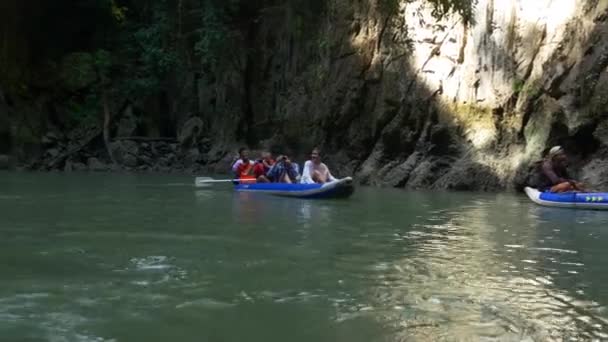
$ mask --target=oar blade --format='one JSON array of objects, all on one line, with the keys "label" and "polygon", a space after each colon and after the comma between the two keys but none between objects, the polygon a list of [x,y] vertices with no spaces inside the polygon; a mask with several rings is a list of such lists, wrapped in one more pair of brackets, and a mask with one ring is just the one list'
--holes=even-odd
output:
[{"label": "oar blade", "polygon": [[195,180],[195,186],[198,187],[206,187],[210,186],[213,182],[213,178],[209,177],[196,177]]},{"label": "oar blade", "polygon": [[210,177],[196,177],[195,180],[195,186],[198,187],[207,187],[213,184],[220,183],[231,183],[235,180],[231,179],[214,179]]}]

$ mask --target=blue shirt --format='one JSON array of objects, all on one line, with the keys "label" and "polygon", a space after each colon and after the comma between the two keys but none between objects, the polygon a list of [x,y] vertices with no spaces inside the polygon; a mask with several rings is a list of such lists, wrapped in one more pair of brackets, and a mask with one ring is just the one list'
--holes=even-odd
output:
[{"label": "blue shirt", "polygon": [[295,182],[299,176],[299,167],[297,163],[291,162],[291,164],[288,168],[283,161],[274,164],[271,168],[266,175],[271,181],[276,182],[283,178],[286,173],[290,179]]}]

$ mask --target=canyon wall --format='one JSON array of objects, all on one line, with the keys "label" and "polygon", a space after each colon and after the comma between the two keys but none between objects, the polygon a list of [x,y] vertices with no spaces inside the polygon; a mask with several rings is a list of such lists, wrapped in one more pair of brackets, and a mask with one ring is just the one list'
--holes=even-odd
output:
[{"label": "canyon wall", "polygon": [[[291,154],[303,162],[312,146],[321,146],[327,163],[339,176],[353,175],[363,184],[394,187],[471,190],[522,189],[532,165],[553,145],[562,145],[571,157],[573,170],[595,188],[608,185],[608,116],[605,108],[608,58],[608,0],[478,0],[472,19],[449,13],[439,18],[429,1],[369,0],[320,0],[300,2],[288,1],[252,10],[252,17],[224,42],[230,53],[221,60],[213,76],[188,71],[173,75],[171,90],[154,100],[130,101],[128,106],[114,106],[117,113],[112,135],[116,138],[127,135],[149,136],[136,141],[116,139],[113,146],[121,167],[140,170],[224,171],[239,145]],[[41,124],[28,140],[39,140],[47,145],[33,166],[42,169],[66,169],[66,163],[86,170],[89,158],[108,163],[108,157],[100,145],[99,128],[89,128],[93,135],[81,134],[86,144],[75,143],[69,134],[60,149],[52,143],[58,134],[45,135],[52,125]],[[21,108],[18,100],[4,101],[0,95],[0,120],[13,120],[12,133],[2,139],[19,149],[17,122],[16,117],[49,117],[35,113],[50,106],[36,103]],[[149,124],[162,114],[168,119]]]}]

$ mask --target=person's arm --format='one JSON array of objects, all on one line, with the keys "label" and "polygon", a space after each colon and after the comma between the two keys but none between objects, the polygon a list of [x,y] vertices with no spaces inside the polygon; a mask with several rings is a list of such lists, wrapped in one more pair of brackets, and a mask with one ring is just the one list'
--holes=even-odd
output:
[{"label": "person's arm", "polygon": [[235,175],[236,174],[238,173],[238,169],[240,165],[242,162],[242,160],[240,159],[236,161],[232,166],[232,171]]},{"label": "person's arm", "polygon": [[306,161],[304,165],[300,182],[304,184],[311,184],[315,183],[313,179],[311,174],[312,162],[310,161]]},{"label": "person's arm", "polygon": [[291,162],[287,169],[288,176],[293,180],[291,181],[299,181],[300,177],[299,171],[299,167],[297,163]]},{"label": "person's arm", "polygon": [[265,175],[271,180],[273,180],[275,179],[277,175],[276,175],[279,162],[278,164],[278,162],[276,163],[270,167],[271,168],[267,171]]},{"label": "person's arm", "polygon": [[542,170],[543,172],[550,180],[554,185],[565,182],[568,180],[558,177],[557,175],[554,171],[551,163],[545,162],[543,162],[542,166]]},{"label": "person's arm", "polygon": [[325,168],[327,171],[327,176],[328,174],[327,180],[332,182],[337,180],[331,173],[328,167],[325,164]]},{"label": "person's arm", "polygon": [[562,172],[562,176],[561,178],[570,183],[571,183],[574,187],[576,183],[579,183],[573,178],[572,178],[570,174],[566,168],[564,168],[564,169]]},{"label": "person's arm", "polygon": [[270,169],[271,166],[273,166],[266,161],[267,160],[262,160],[262,162],[264,166],[266,169]]}]

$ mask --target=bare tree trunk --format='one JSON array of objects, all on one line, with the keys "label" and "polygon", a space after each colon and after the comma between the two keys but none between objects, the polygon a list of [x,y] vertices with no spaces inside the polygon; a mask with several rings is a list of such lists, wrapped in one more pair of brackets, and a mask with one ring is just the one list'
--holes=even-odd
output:
[{"label": "bare tree trunk", "polygon": [[107,95],[107,91],[102,87],[102,101],[104,114],[103,133],[103,137],[105,146],[110,159],[114,165],[118,165],[113,155],[112,150],[110,144],[111,142],[110,137],[110,133],[111,115],[109,103]]}]

